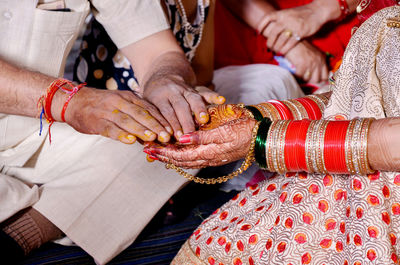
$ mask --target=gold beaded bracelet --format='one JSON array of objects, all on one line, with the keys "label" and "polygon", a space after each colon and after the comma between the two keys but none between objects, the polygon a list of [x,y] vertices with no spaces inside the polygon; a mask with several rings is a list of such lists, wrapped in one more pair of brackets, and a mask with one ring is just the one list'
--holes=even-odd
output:
[{"label": "gold beaded bracelet", "polygon": [[181,168],[170,163],[169,163],[164,166],[168,169],[174,169],[179,174],[190,181],[194,181],[195,183],[206,184],[211,184],[222,183],[234,178],[235,177],[244,172],[251,166],[254,161],[254,151],[255,143],[260,122],[257,122],[253,129],[252,133],[252,137],[249,151],[246,156],[243,162],[239,168],[233,172],[227,175],[216,178],[203,178],[197,177],[185,171]]}]

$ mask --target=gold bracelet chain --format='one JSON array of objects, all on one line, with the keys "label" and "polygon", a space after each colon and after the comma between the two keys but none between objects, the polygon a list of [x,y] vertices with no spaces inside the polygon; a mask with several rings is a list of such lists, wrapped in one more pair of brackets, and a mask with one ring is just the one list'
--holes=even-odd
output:
[{"label": "gold bracelet chain", "polygon": [[170,163],[169,163],[164,166],[168,169],[174,169],[179,174],[190,181],[194,181],[195,183],[206,184],[211,184],[222,183],[234,178],[235,177],[247,170],[254,161],[254,151],[255,143],[259,126],[259,121],[254,127],[252,133],[252,137],[249,151],[246,156],[243,162],[239,168],[233,172],[227,175],[216,178],[203,178],[197,177],[185,171],[181,168]]}]

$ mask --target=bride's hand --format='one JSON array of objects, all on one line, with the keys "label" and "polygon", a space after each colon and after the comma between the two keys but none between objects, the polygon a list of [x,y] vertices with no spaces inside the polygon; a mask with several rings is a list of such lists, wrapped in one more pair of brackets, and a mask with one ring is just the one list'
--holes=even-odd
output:
[{"label": "bride's hand", "polygon": [[[238,105],[234,104],[228,104],[226,105],[215,105],[208,108],[209,120],[206,124],[200,124],[200,130],[210,130],[218,127],[230,121],[242,118],[247,117],[247,113],[245,109],[244,109]],[[186,144],[185,140],[181,137],[180,142]]]},{"label": "bride's hand", "polygon": [[211,166],[219,166],[245,157],[250,147],[252,135],[252,131],[256,123],[255,120],[247,117],[243,117],[238,119],[228,121],[224,124],[220,124],[218,127],[206,130],[202,130],[186,135],[186,143],[191,145],[169,145],[165,147],[158,145],[152,145],[145,148],[145,152],[163,162],[186,168],[201,168]]}]

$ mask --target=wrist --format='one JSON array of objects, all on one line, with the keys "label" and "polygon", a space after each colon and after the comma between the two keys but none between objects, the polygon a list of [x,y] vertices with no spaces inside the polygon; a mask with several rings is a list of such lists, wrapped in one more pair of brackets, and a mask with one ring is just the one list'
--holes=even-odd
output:
[{"label": "wrist", "polygon": [[340,0],[315,0],[309,4],[312,9],[313,9],[315,14],[319,14],[319,22],[321,26],[327,23],[327,22],[336,20],[340,18],[342,13],[341,10],[341,6],[339,3]]}]

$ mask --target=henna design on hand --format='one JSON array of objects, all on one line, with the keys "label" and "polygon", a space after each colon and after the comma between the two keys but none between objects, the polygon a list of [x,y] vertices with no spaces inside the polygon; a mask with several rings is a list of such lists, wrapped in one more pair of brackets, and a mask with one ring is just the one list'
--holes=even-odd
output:
[{"label": "henna design on hand", "polygon": [[245,117],[243,118],[231,120],[224,124],[213,129],[197,131],[191,135],[197,140],[198,145],[183,146],[171,145],[165,147],[155,146],[145,148],[163,162],[171,163],[177,166],[188,168],[197,168],[209,166],[216,166],[226,164],[244,157],[249,150],[252,136],[252,130],[256,123],[257,122],[253,119]]}]

